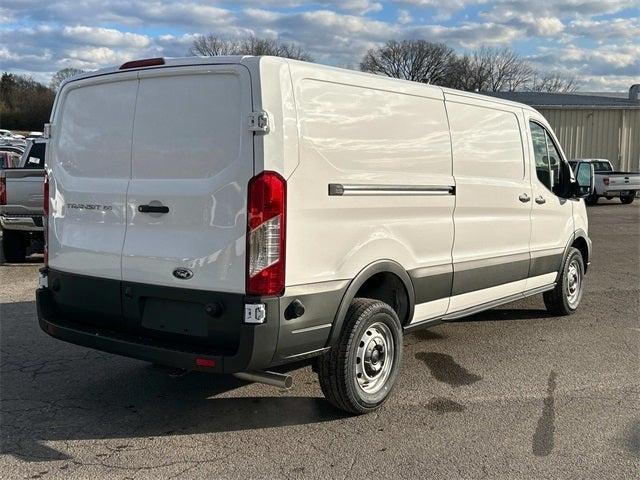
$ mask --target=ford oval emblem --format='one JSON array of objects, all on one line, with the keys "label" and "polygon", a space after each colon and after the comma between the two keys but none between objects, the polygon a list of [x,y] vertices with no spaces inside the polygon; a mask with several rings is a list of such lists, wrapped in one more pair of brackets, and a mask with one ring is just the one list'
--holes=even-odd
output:
[{"label": "ford oval emblem", "polygon": [[176,268],[175,268],[173,272],[173,276],[179,279],[183,280],[187,280],[192,278],[193,277],[193,273],[190,269],[180,267]]}]

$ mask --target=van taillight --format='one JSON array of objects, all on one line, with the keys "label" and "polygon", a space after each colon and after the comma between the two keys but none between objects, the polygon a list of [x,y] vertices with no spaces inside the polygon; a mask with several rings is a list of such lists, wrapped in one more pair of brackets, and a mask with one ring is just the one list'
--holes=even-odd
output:
[{"label": "van taillight", "polygon": [[44,266],[47,267],[48,265],[48,240],[49,198],[49,182],[48,175],[45,174],[43,184],[43,226],[44,248]]},{"label": "van taillight", "polygon": [[6,179],[7,178],[3,177],[1,178],[0,179],[0,205],[5,205],[7,204]]},{"label": "van taillight", "polygon": [[285,279],[285,240],[286,218],[286,181],[278,173],[266,171],[249,180],[247,218],[247,256],[246,289],[248,295],[280,295],[284,293]]}]

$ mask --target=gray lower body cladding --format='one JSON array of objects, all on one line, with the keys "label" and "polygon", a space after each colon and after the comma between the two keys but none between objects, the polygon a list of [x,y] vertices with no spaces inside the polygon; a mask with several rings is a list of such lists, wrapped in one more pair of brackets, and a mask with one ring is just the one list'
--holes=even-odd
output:
[{"label": "gray lower body cladding", "polygon": [[[65,341],[113,353],[180,368],[222,373],[231,373],[268,368],[273,365],[293,362],[322,352],[326,344],[335,312],[348,282],[333,282],[288,288],[284,297],[249,297],[242,294],[204,291],[127,282],[80,275],[48,269],[48,287],[37,291],[38,316],[41,328],[50,335]],[[244,324],[244,306],[248,303],[263,303],[266,308],[266,321],[262,324]],[[287,308],[296,299],[304,305],[304,314],[296,318],[286,318]]]},{"label": "gray lower body cladding", "polygon": [[[239,372],[295,362],[324,352],[331,344],[330,338],[337,314],[341,305],[352,300],[345,296],[351,281],[343,280],[287,287],[285,296],[259,298],[230,293],[204,291],[133,283],[85,276],[48,270],[48,287],[37,291],[37,302],[40,325],[46,333],[66,341],[114,353],[177,367],[225,373]],[[417,304],[558,271],[563,257],[562,253],[499,257],[481,261],[416,269],[409,272]],[[244,306],[248,303],[264,303],[267,311],[266,321],[260,325],[244,324]],[[198,359],[210,359],[212,366],[201,366]],[[300,307],[292,313],[294,302]]]},{"label": "gray lower body cladding", "polygon": [[415,303],[419,304],[463,294],[558,271],[562,263],[563,251],[554,251],[509,255],[474,261],[416,269],[408,271],[415,288]]}]

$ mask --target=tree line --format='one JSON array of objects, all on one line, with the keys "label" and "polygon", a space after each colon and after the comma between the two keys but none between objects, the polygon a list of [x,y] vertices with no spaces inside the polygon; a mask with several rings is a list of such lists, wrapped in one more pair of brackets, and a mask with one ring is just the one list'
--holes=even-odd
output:
[{"label": "tree line", "polygon": [[[481,47],[469,53],[458,54],[455,50],[443,43],[436,43],[423,40],[390,40],[381,46],[368,50],[359,63],[359,67],[361,71],[397,78],[468,91],[483,92],[513,91],[560,92],[575,92],[578,86],[575,78],[556,73],[539,72],[523,57],[509,48],[497,48]],[[210,34],[199,36],[194,40],[188,54],[201,56],[222,55],[271,55],[306,61],[314,61],[309,52],[297,45],[270,39],[260,39],[253,36],[237,40],[228,40]]]},{"label": "tree line", "polygon": [[38,131],[43,130],[43,125],[49,121],[51,111],[56,92],[61,82],[68,77],[83,72],[79,69],[67,68],[59,71],[53,76],[49,85],[45,85],[25,75],[10,74],[5,72],[0,78],[0,128],[15,130]]},{"label": "tree line", "polygon": [[[366,51],[358,66],[361,71],[468,91],[485,92],[507,91],[574,92],[578,86],[575,78],[559,74],[539,72],[524,58],[511,49],[482,47],[467,53],[458,53],[446,44],[430,42],[423,40],[390,40],[383,45]],[[27,76],[5,73],[0,78],[0,128],[20,130],[42,130],[44,123],[48,122],[56,91],[65,79],[83,71],[66,67],[53,76],[49,85],[45,85]],[[209,34],[196,37],[187,53],[194,56],[237,55],[270,55],[306,61],[315,61],[307,50],[296,44],[250,36],[239,39],[227,39]]]}]

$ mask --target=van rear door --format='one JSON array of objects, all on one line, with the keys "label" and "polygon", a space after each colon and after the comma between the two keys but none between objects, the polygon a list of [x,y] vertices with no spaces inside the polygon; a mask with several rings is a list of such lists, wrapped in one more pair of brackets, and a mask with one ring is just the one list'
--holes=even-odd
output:
[{"label": "van rear door", "polygon": [[49,266],[65,272],[117,280],[121,280],[121,258],[126,226],[126,194],[131,172],[131,145],[135,103],[138,84],[136,72],[126,72],[115,75],[107,75],[72,82],[64,87],[57,98],[52,130],[53,134],[48,147],[47,157],[50,176],[51,208],[49,231]]},{"label": "van rear door", "polygon": [[140,71],[131,150],[131,177],[127,197],[127,224],[122,259],[122,278],[126,282],[232,293],[245,293],[245,249],[247,184],[253,175],[253,134],[249,129],[248,121],[252,108],[250,73],[245,67],[237,64],[153,69]]}]

